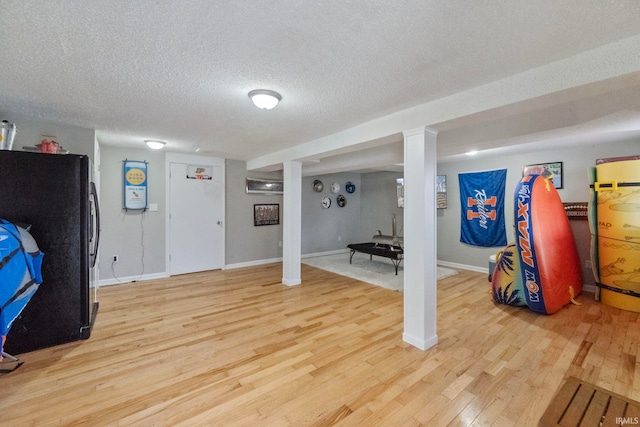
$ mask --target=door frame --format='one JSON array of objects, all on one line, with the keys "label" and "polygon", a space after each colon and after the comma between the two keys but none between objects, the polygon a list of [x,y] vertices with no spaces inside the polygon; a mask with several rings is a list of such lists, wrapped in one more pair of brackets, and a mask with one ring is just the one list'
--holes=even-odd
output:
[{"label": "door frame", "polygon": [[167,152],[165,158],[165,221],[165,268],[167,277],[171,277],[170,249],[171,250],[170,214],[171,206],[170,190],[171,186],[170,181],[171,163],[195,164],[199,165],[220,167],[222,172],[222,209],[223,215],[221,256],[222,260],[222,270],[226,269],[226,259],[225,255],[226,241],[226,180],[225,159],[216,157],[203,156],[177,153],[171,153]]}]

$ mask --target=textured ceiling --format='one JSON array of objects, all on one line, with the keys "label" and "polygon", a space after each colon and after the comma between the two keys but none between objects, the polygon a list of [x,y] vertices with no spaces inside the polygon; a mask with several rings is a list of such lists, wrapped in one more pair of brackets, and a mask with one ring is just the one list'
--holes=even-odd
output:
[{"label": "textured ceiling", "polygon": [[[45,120],[96,129],[101,144],[141,147],[144,139],[167,140],[167,150],[189,152],[196,150],[239,160],[248,160],[322,138],[369,121],[493,82],[640,34],[640,2],[593,0],[493,0],[489,1],[381,0],[352,1],[158,0],[91,2],[76,0],[3,0],[0,4],[0,38],[4,50],[0,58],[0,112],[14,112]],[[538,120],[551,120],[553,124],[524,131],[511,130],[513,122],[503,123],[499,117],[442,122],[442,130],[460,138],[446,137],[450,155],[458,154],[476,126],[481,126],[486,147],[505,139],[504,133],[490,131],[489,125],[508,127],[507,139],[533,132],[579,125],[573,112],[566,123],[559,120],[557,114],[535,113]],[[280,105],[270,112],[255,109],[246,94],[257,87],[276,90],[284,97]],[[605,114],[637,109],[639,96],[620,107],[609,106]],[[638,79],[630,79],[637,95]],[[589,121],[599,117],[596,113],[585,115]],[[528,117],[519,117],[524,127]]]}]

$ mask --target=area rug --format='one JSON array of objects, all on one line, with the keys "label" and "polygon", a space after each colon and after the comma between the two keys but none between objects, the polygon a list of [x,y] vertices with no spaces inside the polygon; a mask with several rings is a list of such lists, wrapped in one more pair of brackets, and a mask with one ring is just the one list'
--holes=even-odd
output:
[{"label": "area rug", "polygon": [[569,377],[560,388],[552,400],[539,422],[539,426],[613,426],[638,424],[640,415],[640,403],[573,377]]},{"label": "area rug", "polygon": [[[355,253],[353,257],[352,264],[349,263],[349,252],[345,253],[307,258],[302,258],[302,263],[379,286],[392,290],[399,291],[403,290],[403,268],[402,263],[398,269],[398,276],[395,275],[395,269],[391,261],[385,258],[379,257],[374,257],[371,261],[368,254],[360,253]],[[437,268],[437,280],[457,274],[457,271],[439,266]]]}]

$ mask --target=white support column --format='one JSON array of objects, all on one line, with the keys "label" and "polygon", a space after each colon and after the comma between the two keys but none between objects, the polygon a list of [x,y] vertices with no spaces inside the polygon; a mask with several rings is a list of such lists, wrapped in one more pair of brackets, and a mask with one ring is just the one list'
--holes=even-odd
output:
[{"label": "white support column", "polygon": [[408,343],[423,350],[432,347],[438,340],[436,328],[437,316],[436,282],[437,278],[436,194],[435,185],[437,166],[437,134],[424,127],[404,132],[404,288],[404,327],[403,340]]},{"label": "white support column", "polygon": [[283,164],[284,191],[283,196],[283,274],[282,283],[290,286],[301,284],[301,214],[302,162],[288,161]]}]

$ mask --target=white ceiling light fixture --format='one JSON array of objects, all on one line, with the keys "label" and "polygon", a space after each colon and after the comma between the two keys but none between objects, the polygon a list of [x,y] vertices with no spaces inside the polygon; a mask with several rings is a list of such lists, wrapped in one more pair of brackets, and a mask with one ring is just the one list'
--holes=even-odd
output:
[{"label": "white ceiling light fixture", "polygon": [[150,148],[156,150],[162,149],[166,144],[166,142],[157,140],[145,140],[146,145]]},{"label": "white ceiling light fixture", "polygon": [[253,90],[248,93],[248,95],[256,106],[259,108],[269,110],[275,108],[282,99],[282,96],[278,93],[274,91],[263,89],[259,89],[257,90]]}]

